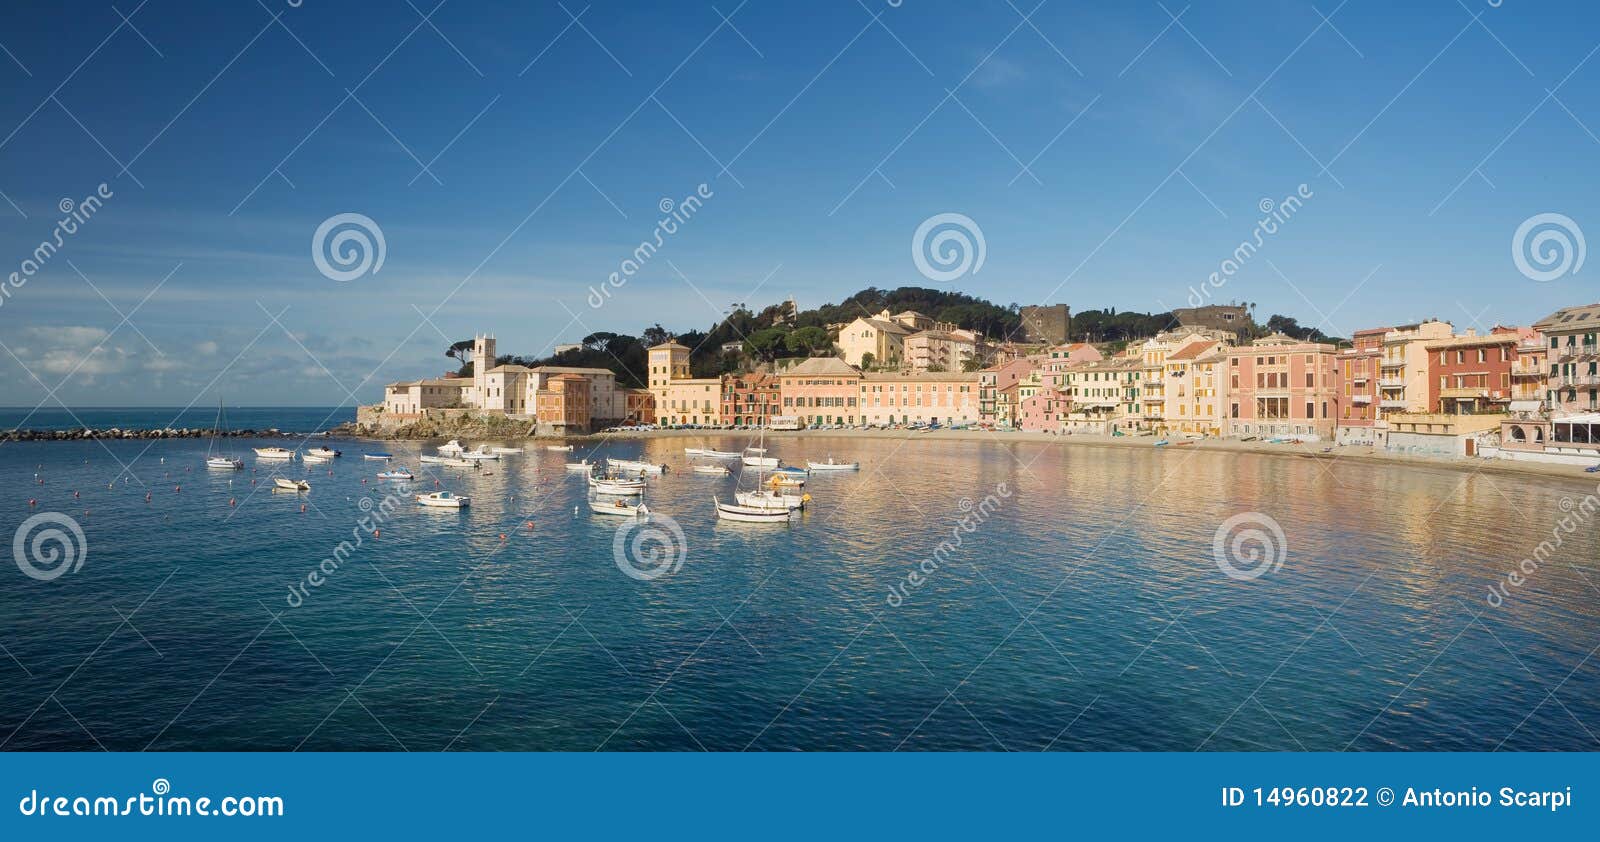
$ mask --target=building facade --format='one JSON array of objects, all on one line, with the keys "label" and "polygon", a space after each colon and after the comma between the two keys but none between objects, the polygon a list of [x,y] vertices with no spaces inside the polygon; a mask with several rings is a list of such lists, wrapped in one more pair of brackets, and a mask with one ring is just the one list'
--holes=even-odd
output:
[{"label": "building facade", "polygon": [[1229,348],[1226,352],[1228,418],[1227,431],[1229,435],[1266,437],[1291,436],[1315,440],[1332,438],[1341,402],[1335,386],[1336,349],[1333,345],[1300,341],[1279,333],[1257,340],[1249,345]]},{"label": "building facade", "polygon": [[577,374],[557,374],[550,377],[535,396],[536,420],[541,427],[548,427],[558,434],[590,432],[593,422],[590,403],[589,379]]},{"label": "building facade", "polygon": [[784,414],[782,410],[781,389],[777,378],[771,374],[758,372],[749,374],[732,374],[723,376],[721,396],[721,423],[731,425],[754,425],[765,426],[771,418]]},{"label": "building facade", "polygon": [[1067,341],[1070,337],[1070,308],[1064,304],[1024,306],[1019,309],[1024,335],[1024,340],[1029,343],[1040,343],[1058,345]]},{"label": "building facade", "polygon": [[836,357],[815,357],[777,372],[782,403],[782,415],[795,417],[807,426],[834,425],[858,425],[861,417],[859,405],[861,372]]},{"label": "building facade", "polygon": [[1384,338],[1391,328],[1380,327],[1357,331],[1352,338],[1352,347],[1340,350],[1336,362],[1341,400],[1341,407],[1335,434],[1335,443],[1384,447],[1388,424],[1379,420],[1379,381],[1381,362],[1384,356]]},{"label": "building facade", "polygon": [[877,425],[923,423],[935,423],[943,425],[976,423],[979,417],[978,390],[979,374],[975,372],[924,372],[920,373],[868,373],[861,375],[859,383],[859,399],[860,423]]},{"label": "building facade", "polygon": [[1553,417],[1600,411],[1600,303],[1566,308],[1556,312],[1535,324],[1534,328],[1546,338],[1548,370],[1545,386],[1545,401],[1547,409]]}]

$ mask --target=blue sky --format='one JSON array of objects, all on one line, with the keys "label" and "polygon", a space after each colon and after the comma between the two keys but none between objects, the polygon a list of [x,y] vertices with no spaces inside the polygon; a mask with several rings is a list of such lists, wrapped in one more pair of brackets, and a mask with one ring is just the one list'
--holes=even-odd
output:
[{"label": "blue sky", "polygon": [[[1151,310],[1180,306],[1256,228],[1261,200],[1280,201],[1304,184],[1311,197],[1215,294],[1345,335],[1364,327],[1439,316],[1462,327],[1529,322],[1564,304],[1593,301],[1594,265],[1546,282],[1529,281],[1512,261],[1512,235],[1529,216],[1553,212],[1600,231],[1594,192],[1600,165],[1600,9],[1593,4],[1466,0],[1166,3],[1015,0],[623,3],[337,3],[125,1],[0,10],[0,253],[9,276],[54,232],[63,198],[79,202],[105,183],[112,198],[0,304],[0,405],[147,405],[229,403],[316,405],[379,400],[382,383],[441,372],[445,341],[492,330],[502,351],[534,355],[595,330],[705,329],[730,302],[835,301],[864,286],[944,285],[1000,301]],[[968,216],[983,235],[982,270],[951,281],[929,282],[912,259],[912,235],[925,219],[946,212]],[[346,282],[329,280],[312,259],[312,237],[324,220],[344,212],[369,216],[385,238],[382,269]],[[705,205],[597,309],[589,296],[655,230],[663,198],[680,201],[706,184]]]}]

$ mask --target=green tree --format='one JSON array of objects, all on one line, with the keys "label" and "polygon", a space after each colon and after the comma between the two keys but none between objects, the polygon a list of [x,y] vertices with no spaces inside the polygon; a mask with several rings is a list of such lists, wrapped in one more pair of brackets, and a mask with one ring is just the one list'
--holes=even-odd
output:
[{"label": "green tree", "polygon": [[792,353],[811,355],[815,355],[832,347],[832,341],[827,329],[813,326],[800,328],[789,333],[784,340],[785,347]]}]

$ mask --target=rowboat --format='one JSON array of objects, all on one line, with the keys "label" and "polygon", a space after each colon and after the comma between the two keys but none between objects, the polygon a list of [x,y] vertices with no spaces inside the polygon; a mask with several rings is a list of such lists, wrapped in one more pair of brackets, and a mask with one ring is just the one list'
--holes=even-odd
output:
[{"label": "rowboat", "polygon": [[591,511],[597,514],[616,516],[633,517],[644,519],[648,518],[650,511],[647,505],[641,501],[636,505],[630,505],[620,498],[613,498],[608,500],[596,499],[590,499],[589,504]]},{"label": "rowboat", "polygon": [[305,480],[296,480],[280,477],[274,477],[274,485],[275,489],[287,491],[301,492],[310,490],[309,482]]},{"label": "rowboat", "polygon": [[713,475],[728,475],[730,472],[727,467],[720,465],[696,465],[691,468],[694,473]]},{"label": "rowboat", "polygon": [[718,450],[702,448],[685,448],[685,455],[692,457],[731,458],[739,458],[740,454],[736,452],[718,451]]},{"label": "rowboat", "polygon": [[735,497],[738,504],[747,507],[769,509],[802,509],[811,499],[810,494],[790,494],[771,489],[746,492],[736,492]]},{"label": "rowboat", "polygon": [[470,498],[458,496],[448,491],[441,491],[427,494],[415,495],[415,499],[418,504],[426,507],[449,508],[464,508],[470,506]]},{"label": "rowboat", "polygon": [[411,480],[415,479],[415,475],[403,468],[395,469],[378,473],[377,477],[381,479],[392,480]]},{"label": "rowboat", "polygon": [[339,451],[324,446],[309,449],[304,452],[304,456],[309,457],[320,457],[325,460],[339,457],[343,454]]},{"label": "rowboat", "polygon": [[610,478],[597,478],[591,476],[588,481],[589,486],[597,493],[618,496],[634,496],[642,494],[645,486],[643,480],[637,480]]},{"label": "rowboat", "polygon": [[579,471],[584,472],[591,471],[596,465],[585,460],[578,462],[570,462],[565,464],[566,469],[570,471]]},{"label": "rowboat", "polygon": [[559,452],[572,452],[574,448],[572,445],[549,445],[545,446],[546,451]]},{"label": "rowboat", "polygon": [[253,449],[257,457],[261,459],[278,460],[292,460],[294,456],[294,451],[280,447],[264,447]]},{"label": "rowboat", "polygon": [[713,497],[719,519],[739,522],[760,523],[788,523],[791,516],[788,508],[777,509],[759,508],[742,505],[721,503],[717,498]]},{"label": "rowboat", "polygon": [[242,460],[220,456],[207,457],[206,464],[207,468],[216,469],[236,470],[244,468]]},{"label": "rowboat", "polygon": [[812,471],[850,471],[859,470],[860,466],[858,462],[837,462],[830,456],[827,462],[821,462],[807,461],[807,467]]},{"label": "rowboat", "polygon": [[519,454],[524,452],[523,448],[498,446],[490,448],[491,452],[498,454]]},{"label": "rowboat", "polygon": [[388,453],[369,453],[363,454],[363,458],[367,460],[383,461],[387,461],[393,458],[392,454]]},{"label": "rowboat", "polygon": [[606,463],[613,469],[621,472],[636,473],[663,474],[669,469],[666,465],[660,465],[634,460],[624,460],[608,458]]}]

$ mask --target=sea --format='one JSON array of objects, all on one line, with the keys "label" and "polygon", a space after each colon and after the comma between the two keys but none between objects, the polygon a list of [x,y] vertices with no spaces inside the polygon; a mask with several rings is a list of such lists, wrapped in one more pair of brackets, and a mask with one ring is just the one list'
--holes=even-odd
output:
[{"label": "sea", "polygon": [[[685,446],[737,451],[752,443],[746,436],[614,440],[557,453],[531,442],[480,472],[419,463],[439,443],[332,441],[343,454],[327,464],[257,460],[252,446],[304,447],[301,438],[221,441],[246,468],[206,470],[207,440],[0,443],[0,539],[11,536],[13,563],[0,570],[0,750],[827,751],[1580,751],[1600,749],[1600,555],[1594,479],[1477,473],[1449,468],[1174,448],[1075,446],[1008,440],[952,441],[887,432],[867,437],[789,436],[766,444],[783,462],[859,461],[859,470],[811,474],[808,506],[785,525],[719,522],[713,506],[761,478],[692,473]],[[569,460],[642,459],[671,468],[647,480],[648,522],[591,513],[585,480]],[[301,410],[229,410],[229,424],[311,432],[341,420]],[[93,410],[90,426],[168,426],[164,412]],[[463,510],[419,507],[413,496],[444,489],[471,499]],[[273,492],[273,476],[307,480],[309,493]],[[388,464],[417,472],[410,484],[376,477]]]}]

